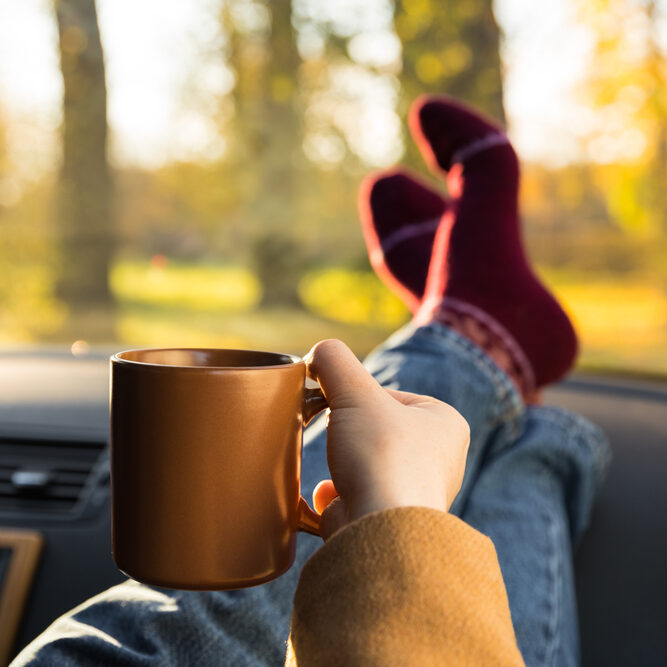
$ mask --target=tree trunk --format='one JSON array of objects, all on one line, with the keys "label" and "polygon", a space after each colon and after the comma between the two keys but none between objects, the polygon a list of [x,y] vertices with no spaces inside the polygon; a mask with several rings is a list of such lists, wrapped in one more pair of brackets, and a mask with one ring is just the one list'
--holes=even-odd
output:
[{"label": "tree trunk", "polygon": [[295,34],[291,19],[291,0],[274,0],[265,4],[271,15],[271,25],[269,34],[244,34],[235,30],[231,21],[226,22],[232,50],[231,60],[237,69],[237,81],[234,93],[236,111],[235,132],[241,144],[237,153],[247,184],[244,212],[250,237],[254,266],[263,288],[262,305],[298,305],[297,284],[301,268],[299,245],[296,241],[295,222],[297,215],[299,168],[293,160],[301,140],[299,111],[297,107],[300,57],[297,50]]},{"label": "tree trunk", "polygon": [[59,35],[60,62],[64,87],[62,136],[63,155],[59,181],[58,204],[58,229],[61,241],[62,263],[57,293],[69,307],[72,317],[87,311],[92,307],[99,309],[110,309],[112,305],[108,276],[114,248],[114,235],[112,213],[112,186],[107,158],[107,114],[104,60],[94,0],[56,0],[56,11]]}]

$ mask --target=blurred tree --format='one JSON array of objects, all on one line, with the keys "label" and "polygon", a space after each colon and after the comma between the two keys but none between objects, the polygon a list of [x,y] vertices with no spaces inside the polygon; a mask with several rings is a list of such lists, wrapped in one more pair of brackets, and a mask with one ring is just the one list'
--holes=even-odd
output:
[{"label": "blurred tree", "polygon": [[[236,167],[232,170],[234,187],[243,192],[238,201],[249,239],[248,247],[264,289],[264,304],[299,303],[295,286],[306,265],[316,258],[320,262],[356,260],[362,247],[354,207],[359,176],[372,167],[383,166],[400,157],[402,146],[399,113],[419,94],[428,91],[446,92],[480,106],[503,123],[504,117],[498,29],[489,0],[441,3],[430,0],[374,0],[352,14],[344,1],[332,4],[317,0],[223,0],[221,6],[227,65],[235,71],[236,79],[231,95],[234,102],[234,117],[225,129],[231,146],[225,159]],[[403,42],[402,57],[397,35]]]},{"label": "blurred tree", "polygon": [[237,177],[243,185],[244,193],[241,203],[247,228],[250,233],[252,255],[256,272],[263,286],[263,305],[298,303],[296,287],[300,264],[298,253],[299,247],[294,241],[294,221],[298,218],[297,193],[300,167],[296,156],[301,139],[301,118],[298,106],[298,78],[300,61],[291,20],[291,0],[275,0],[271,2],[226,0],[223,10],[223,22],[229,45],[228,61],[236,72],[236,84],[232,93],[235,104],[233,159],[238,167]]},{"label": "blurred tree", "polygon": [[582,19],[591,29],[594,43],[593,58],[582,91],[583,97],[593,108],[595,115],[585,139],[590,156],[598,163],[617,163],[619,168],[600,170],[612,217],[626,229],[641,233],[667,233],[667,90],[667,53],[660,33],[667,14],[662,3],[652,0],[579,0],[579,8]]},{"label": "blurred tree", "polygon": [[6,129],[2,111],[0,108],[0,180],[4,185],[4,180],[8,175],[6,165],[7,144],[6,137]]},{"label": "blurred tree", "polygon": [[[501,59],[499,51],[500,35],[491,0],[369,0],[355,18],[345,11],[346,3],[327,3],[316,0],[300,0],[297,5],[297,26],[304,37],[324,43],[327,54],[323,69],[339,67],[342,61],[356,61],[355,66],[375,75],[378,82],[383,77],[400,91],[393,108],[404,122],[409,106],[415,98],[424,93],[446,93],[480,108],[501,123],[505,123]],[[408,163],[420,164],[417,150],[411,142],[405,142]],[[392,57],[397,36],[399,45],[397,57]],[[342,89],[339,96],[349,95],[349,90]],[[373,77],[365,77],[370,87]],[[333,121],[339,130],[342,123]]]},{"label": "blurred tree", "polygon": [[93,305],[96,309],[112,307],[108,279],[110,264],[114,249],[114,236],[112,210],[112,186],[107,158],[107,100],[104,61],[94,0],[55,0],[59,39],[60,62],[64,88],[62,138],[62,163],[58,186],[58,228],[61,239],[62,262],[57,291],[74,316],[85,312]]},{"label": "blurred tree", "polygon": [[491,0],[466,0],[462,2],[427,0],[396,0],[395,24],[397,33],[403,45],[403,63],[402,84],[407,98],[411,99],[425,90],[433,90],[445,92],[479,107],[501,122],[505,121],[503,98],[501,63],[499,52],[500,32],[494,14]]},{"label": "blurred tree", "polygon": [[[447,93],[481,109],[501,123],[506,123],[503,99],[502,66],[499,50],[500,30],[494,15],[492,0],[443,1],[439,0],[395,0],[395,28],[403,47],[403,66],[401,76],[401,111],[403,116],[413,99],[425,92]],[[416,160],[416,149],[411,145],[408,150],[410,162]]]}]

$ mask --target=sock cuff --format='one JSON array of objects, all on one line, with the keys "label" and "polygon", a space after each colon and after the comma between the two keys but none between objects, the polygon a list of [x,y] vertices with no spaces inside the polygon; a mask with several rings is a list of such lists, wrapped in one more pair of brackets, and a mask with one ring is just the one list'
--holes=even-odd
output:
[{"label": "sock cuff", "polygon": [[473,156],[488,149],[498,146],[506,145],[511,146],[509,139],[505,133],[498,132],[489,134],[477,139],[457,150],[453,155],[451,161],[452,165],[464,162]]},{"label": "sock cuff", "polygon": [[440,218],[435,218],[412,224],[405,225],[381,240],[381,244],[383,253],[387,253],[396,246],[407,240],[418,236],[435,233],[440,223]]}]

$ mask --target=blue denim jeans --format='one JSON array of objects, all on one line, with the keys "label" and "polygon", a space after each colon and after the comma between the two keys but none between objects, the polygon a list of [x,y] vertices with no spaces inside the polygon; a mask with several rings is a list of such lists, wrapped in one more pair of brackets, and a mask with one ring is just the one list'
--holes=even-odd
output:
[{"label": "blue denim jeans", "polygon": [[[455,406],[471,424],[471,442],[463,486],[451,510],[494,541],[501,566],[518,643],[527,665],[575,665],[579,663],[576,609],[572,570],[572,549],[585,529],[609,454],[602,432],[583,418],[556,408],[525,406],[508,377],[476,346],[447,328],[434,324],[418,328],[408,325],[370,355],[365,364],[383,385],[434,396]],[[302,565],[321,546],[321,539],[301,533],[294,566],[278,580],[250,589],[222,592],[186,592],[149,587],[130,580],[96,596],[57,620],[16,658],[14,665],[74,666],[121,665],[160,667],[194,665],[283,665],[293,597]],[[302,494],[308,498],[318,481],[329,477],[326,461],[326,434],[323,418],[306,429],[302,468]],[[415,442],[415,456],[419,456],[419,442]]]}]

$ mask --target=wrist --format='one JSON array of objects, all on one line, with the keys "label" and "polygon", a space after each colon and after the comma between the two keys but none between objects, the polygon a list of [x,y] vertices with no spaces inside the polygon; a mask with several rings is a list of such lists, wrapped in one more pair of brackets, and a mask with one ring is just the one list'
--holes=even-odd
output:
[{"label": "wrist", "polygon": [[446,490],[441,483],[437,489],[414,488],[410,489],[398,489],[390,490],[386,493],[376,493],[348,504],[347,504],[347,515],[350,522],[374,513],[408,507],[421,507],[444,512],[448,512],[450,504]]}]

